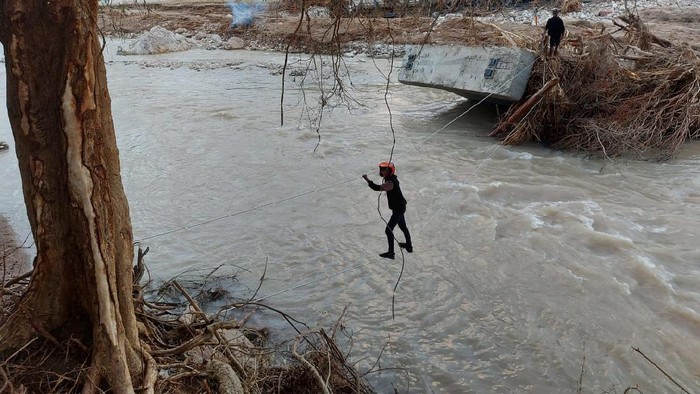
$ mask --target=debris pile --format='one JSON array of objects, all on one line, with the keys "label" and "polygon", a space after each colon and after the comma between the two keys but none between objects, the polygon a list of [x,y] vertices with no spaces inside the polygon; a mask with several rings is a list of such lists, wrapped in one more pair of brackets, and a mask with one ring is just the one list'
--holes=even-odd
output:
[{"label": "debris pile", "polygon": [[613,18],[623,16],[630,12],[637,12],[641,10],[658,7],[675,7],[685,9],[692,9],[698,6],[695,0],[640,0],[627,2],[623,1],[593,2],[583,2],[577,6],[576,1],[564,0],[549,6],[537,7],[533,5],[525,9],[517,8],[475,17],[479,20],[494,23],[512,23],[535,24],[536,19],[542,26],[551,15],[551,9],[558,5],[562,8],[562,12],[566,23],[574,21],[608,22]]},{"label": "debris pile", "polygon": [[[252,300],[257,294],[243,300],[232,297],[227,289],[233,288],[237,280],[232,272],[224,272],[222,265],[206,274],[181,275],[158,286],[142,279],[147,271],[142,259],[149,250],[138,249],[138,264],[134,268],[134,303],[141,340],[156,364],[149,366],[156,377],[154,391],[160,393],[216,393],[229,394],[252,393],[345,393],[370,394],[374,392],[364,376],[356,370],[346,354],[336,345],[342,341],[351,342],[351,336],[342,324],[345,311],[330,329],[311,328],[278,310]],[[6,358],[0,360],[0,391],[4,393],[47,392],[77,392],[81,386],[90,387],[91,371],[86,366],[91,358],[91,344],[84,339],[54,337],[47,333]],[[10,314],[28,285],[32,272],[0,283],[0,322]],[[256,327],[249,322],[265,311],[277,313],[288,323],[297,335],[283,344],[273,344],[268,327]]]},{"label": "debris pile", "polygon": [[700,63],[697,53],[688,46],[677,47],[651,33],[637,16],[629,14],[614,22],[625,35],[617,38],[611,34],[583,37],[582,54],[566,54],[557,58],[541,58],[535,65],[523,100],[509,109],[491,134],[510,145],[526,141],[539,141],[558,149],[582,151],[595,155],[610,157],[620,156],[664,160],[671,159],[686,140],[700,138]]}]

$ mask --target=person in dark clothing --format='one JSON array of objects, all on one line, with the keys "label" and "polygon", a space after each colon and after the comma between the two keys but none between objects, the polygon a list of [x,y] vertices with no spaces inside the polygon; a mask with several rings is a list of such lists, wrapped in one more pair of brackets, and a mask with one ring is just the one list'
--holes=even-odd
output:
[{"label": "person in dark clothing", "polygon": [[549,42],[549,46],[548,57],[555,56],[558,54],[558,47],[560,43],[561,38],[564,34],[565,30],[564,21],[558,16],[560,11],[556,8],[552,10],[553,16],[549,19],[546,24],[544,29],[544,33],[548,35],[550,39]]},{"label": "person in dark clothing", "polygon": [[400,248],[405,248],[407,252],[412,253],[413,249],[410,234],[405,222],[406,201],[400,189],[400,183],[395,173],[395,167],[393,163],[385,162],[379,163],[379,174],[383,179],[382,185],[378,185],[371,181],[366,174],[362,176],[368,184],[371,189],[377,191],[386,191],[389,209],[392,210],[392,214],[387,224],[385,231],[388,242],[388,252],[380,254],[382,258],[395,259],[394,246],[394,238],[393,230],[397,224],[404,234],[405,238],[405,243],[399,243]]}]

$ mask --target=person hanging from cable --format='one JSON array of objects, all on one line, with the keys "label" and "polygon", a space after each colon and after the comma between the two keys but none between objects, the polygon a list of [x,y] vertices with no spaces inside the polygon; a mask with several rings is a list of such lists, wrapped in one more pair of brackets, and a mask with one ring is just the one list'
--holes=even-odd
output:
[{"label": "person hanging from cable", "polygon": [[405,243],[399,243],[400,247],[406,249],[407,252],[412,253],[413,249],[410,234],[405,221],[406,201],[401,191],[400,183],[397,177],[394,164],[389,162],[383,162],[379,164],[379,174],[383,180],[380,186],[371,181],[366,174],[362,176],[372,190],[379,191],[385,191],[387,195],[388,206],[392,213],[385,230],[388,242],[388,252],[380,254],[382,258],[395,259],[394,246],[394,237],[393,230],[397,224],[404,234],[405,238]]}]

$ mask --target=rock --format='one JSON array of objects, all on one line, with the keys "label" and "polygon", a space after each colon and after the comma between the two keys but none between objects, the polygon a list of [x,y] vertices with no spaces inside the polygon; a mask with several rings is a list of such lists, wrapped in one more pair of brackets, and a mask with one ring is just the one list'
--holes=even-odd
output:
[{"label": "rock", "polygon": [[226,357],[222,354],[216,351],[213,346],[209,345],[202,345],[186,351],[185,355],[189,362],[200,365],[215,359],[225,361]]},{"label": "rock", "polygon": [[[242,332],[236,329],[228,329],[219,331],[222,338],[227,344],[233,356],[247,369],[254,369],[259,361],[264,361],[260,352],[252,342],[244,336]],[[196,364],[204,364],[213,360],[228,361],[222,350],[220,345],[207,344],[198,346],[185,352],[186,357],[192,362]],[[212,338],[212,344],[217,340]]]},{"label": "rock", "polygon": [[330,12],[327,7],[313,6],[308,9],[308,13],[310,17],[322,18],[326,18],[330,17]]},{"label": "rock", "polygon": [[142,35],[129,45],[126,49],[122,48],[118,49],[118,54],[123,55],[140,55],[166,53],[172,52],[185,51],[192,48],[192,44],[183,35],[172,32],[160,26],[156,26]]},{"label": "rock", "polygon": [[245,43],[242,38],[236,37],[231,37],[223,44],[223,48],[229,50],[241,49],[245,47]]},{"label": "rock", "polygon": [[251,369],[255,368],[257,362],[256,358],[259,354],[255,346],[248,338],[244,336],[242,332],[236,329],[221,330],[222,337],[231,347],[233,354],[246,369]]},{"label": "rock", "polygon": [[193,323],[196,319],[198,314],[191,306],[192,305],[188,305],[188,306],[184,313],[179,316],[178,320],[185,325],[189,325]]},{"label": "rock", "polygon": [[206,38],[202,41],[204,41],[204,45],[206,49],[211,50],[220,48],[222,46],[223,42],[222,37],[217,34],[210,34],[206,36]]},{"label": "rock", "polygon": [[217,45],[222,43],[223,41],[220,35],[216,34],[212,34],[208,36],[207,35],[206,41],[209,43]]},{"label": "rock", "polygon": [[[602,2],[596,1],[581,1],[581,8],[576,7],[577,11],[568,13],[567,16],[572,20],[587,20],[596,23],[598,22],[607,23],[611,18],[625,13],[625,6],[624,2],[618,1],[606,1]],[[488,16],[477,16],[475,20],[491,23],[518,22],[521,23],[532,24],[536,13],[538,20],[538,24],[543,26],[551,16],[551,6],[545,7],[534,7],[534,9],[516,9],[505,14],[501,12],[492,14]],[[654,0],[650,1],[642,0],[638,0],[627,5],[632,9],[641,10],[653,7],[693,7],[697,8],[696,0]],[[435,25],[439,25],[446,17],[440,17]]]},{"label": "rock", "polygon": [[204,31],[212,32],[216,31],[220,31],[223,29],[229,27],[220,23],[213,22],[209,23],[206,23],[200,28]]}]

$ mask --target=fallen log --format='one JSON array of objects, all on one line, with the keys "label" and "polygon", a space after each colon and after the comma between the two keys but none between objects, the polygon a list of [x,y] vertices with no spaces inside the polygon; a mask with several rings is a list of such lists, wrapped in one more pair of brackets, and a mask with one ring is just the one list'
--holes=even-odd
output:
[{"label": "fallen log", "polygon": [[[647,30],[638,18],[634,17],[634,15],[623,15],[618,17],[630,26],[634,26],[638,30],[644,34],[648,35],[652,42],[660,46],[665,48],[669,48],[673,46],[671,42],[665,39],[659,37],[653,34]],[[624,28],[627,32],[629,29],[624,27],[613,21],[613,23],[619,27]]]},{"label": "fallen log", "polygon": [[485,23],[485,25],[489,26],[497,30],[501,35],[503,37],[510,43],[513,48],[518,48],[518,46],[513,39],[509,36],[509,32],[507,32],[502,29],[496,25],[494,24],[489,23]]},{"label": "fallen log", "polygon": [[513,124],[517,124],[541,98],[546,93],[559,83],[559,78],[555,77],[547,82],[543,87],[534,94],[515,110],[511,116],[503,122],[501,122],[499,126],[489,134],[491,137],[497,136],[505,132],[507,127]]}]

